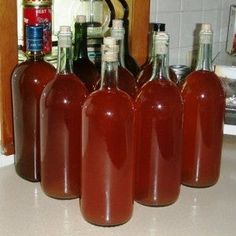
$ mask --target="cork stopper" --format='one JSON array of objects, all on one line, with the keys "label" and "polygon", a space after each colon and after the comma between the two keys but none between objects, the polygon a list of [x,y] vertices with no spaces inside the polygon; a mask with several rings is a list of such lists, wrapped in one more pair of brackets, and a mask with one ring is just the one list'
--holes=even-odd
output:
[{"label": "cork stopper", "polygon": [[115,29],[123,29],[123,20],[119,19],[113,19],[112,24],[112,28]]},{"label": "cork stopper", "polygon": [[84,15],[77,15],[76,18],[76,22],[81,23],[86,23],[86,16]]},{"label": "cork stopper", "polygon": [[59,47],[71,47],[72,43],[72,34],[71,27],[69,26],[60,26],[60,29],[58,35],[58,41]]},{"label": "cork stopper", "polygon": [[204,22],[201,26],[200,35],[200,43],[205,44],[210,44],[212,43],[213,33],[211,24],[205,23]]},{"label": "cork stopper", "polygon": [[119,61],[118,60],[119,46],[116,44],[117,42],[115,38],[111,37],[105,37],[104,40],[104,44],[102,46],[102,61],[113,62]]},{"label": "cork stopper", "polygon": [[157,32],[157,34],[153,37],[155,45],[155,54],[163,55],[168,53],[169,39],[169,35],[167,33],[163,32]]}]

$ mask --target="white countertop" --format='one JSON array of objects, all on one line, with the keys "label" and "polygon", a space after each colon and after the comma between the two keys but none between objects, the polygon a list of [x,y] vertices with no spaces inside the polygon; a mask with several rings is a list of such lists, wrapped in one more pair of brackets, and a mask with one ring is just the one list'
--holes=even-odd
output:
[{"label": "white countertop", "polygon": [[236,234],[236,136],[225,136],[224,141],[221,175],[219,182],[215,186],[204,189],[195,189],[182,186],[180,197],[176,203],[168,207],[154,208],[145,207],[135,203],[133,215],[132,219],[127,223],[121,226],[107,228],[94,226],[84,221],[81,215],[79,205],[79,200],[57,200],[47,197],[41,190],[40,183],[31,183],[24,180],[17,176],[12,165],[0,168],[0,236],[106,236],[162,236],[232,236]]}]

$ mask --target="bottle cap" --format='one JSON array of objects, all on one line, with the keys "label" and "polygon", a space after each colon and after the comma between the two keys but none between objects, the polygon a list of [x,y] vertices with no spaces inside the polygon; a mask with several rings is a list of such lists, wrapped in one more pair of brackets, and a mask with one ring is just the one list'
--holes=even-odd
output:
[{"label": "bottle cap", "polygon": [[23,0],[23,6],[51,6],[52,4],[52,0]]},{"label": "bottle cap", "polygon": [[167,54],[168,52],[169,39],[169,35],[167,33],[163,32],[157,32],[157,34],[153,37],[155,45],[155,54],[164,55],[162,54]]},{"label": "bottle cap", "polygon": [[76,22],[81,23],[86,23],[86,16],[84,15],[77,15],[76,18]]},{"label": "bottle cap", "polygon": [[212,31],[212,29],[211,24],[205,23],[204,22],[201,26],[201,31],[206,32],[207,32],[211,33]]},{"label": "bottle cap", "polygon": [[201,25],[200,36],[200,43],[205,44],[210,44],[212,43],[213,33],[212,29],[211,24],[204,23]]},{"label": "bottle cap", "polygon": [[26,44],[27,51],[42,51],[43,47],[43,26],[41,25],[37,26],[26,26],[26,32],[27,42],[27,46]]},{"label": "bottle cap", "polygon": [[164,32],[165,30],[165,24],[163,23],[151,23],[153,27],[153,31],[156,32]]},{"label": "bottle cap", "polygon": [[72,34],[71,27],[69,26],[60,26],[60,30],[58,34],[58,43],[59,47],[71,47],[72,43]]},{"label": "bottle cap", "polygon": [[124,28],[123,25],[123,20],[119,19],[113,19],[112,24],[112,28],[115,29],[123,29]]}]

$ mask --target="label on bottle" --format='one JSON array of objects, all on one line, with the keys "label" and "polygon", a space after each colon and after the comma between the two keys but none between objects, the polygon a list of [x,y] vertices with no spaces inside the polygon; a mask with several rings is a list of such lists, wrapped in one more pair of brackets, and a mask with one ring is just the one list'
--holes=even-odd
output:
[{"label": "label on bottle", "polygon": [[25,45],[26,47],[26,26],[28,25],[35,26],[42,25],[43,27],[43,51],[45,54],[49,54],[51,52],[52,48],[52,11],[50,6],[46,6],[42,7],[24,7],[23,11],[24,25],[24,50],[26,50]]}]

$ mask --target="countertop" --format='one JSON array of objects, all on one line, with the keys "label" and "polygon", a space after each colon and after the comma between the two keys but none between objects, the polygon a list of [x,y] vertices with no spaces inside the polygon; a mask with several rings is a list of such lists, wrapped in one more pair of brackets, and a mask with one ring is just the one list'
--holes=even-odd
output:
[{"label": "countertop", "polygon": [[154,208],[146,207],[135,203],[132,220],[122,226],[105,228],[91,225],[84,220],[80,212],[79,200],[57,200],[47,197],[42,191],[39,183],[31,183],[24,180],[16,175],[13,164],[0,168],[0,236],[88,236],[154,236],[235,236],[236,228],[236,136],[225,136],[223,150],[221,170],[221,175],[218,183],[213,187],[202,189],[195,189],[182,186],[180,195],[178,201],[174,204],[168,207]]}]

